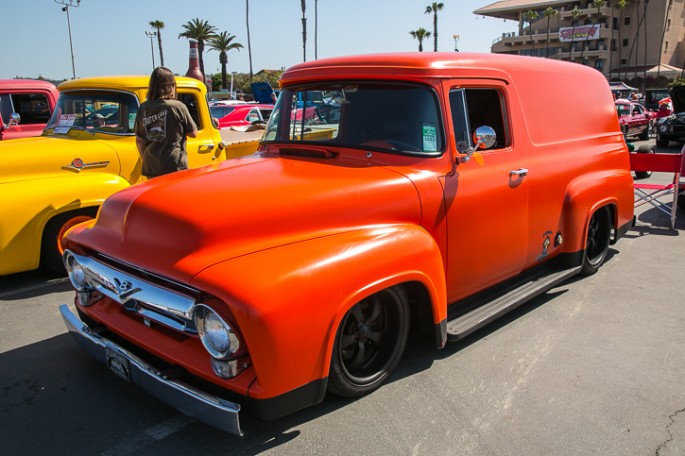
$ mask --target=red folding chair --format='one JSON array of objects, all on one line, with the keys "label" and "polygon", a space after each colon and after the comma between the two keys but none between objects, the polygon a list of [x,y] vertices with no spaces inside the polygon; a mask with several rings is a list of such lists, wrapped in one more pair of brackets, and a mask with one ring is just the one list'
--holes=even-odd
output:
[{"label": "red folding chair", "polygon": [[[671,217],[671,229],[675,228],[676,215],[678,194],[681,188],[679,183],[681,175],[685,174],[685,146],[679,153],[675,154],[653,153],[630,153],[630,162],[631,170],[637,172],[656,172],[673,173],[673,181],[667,184],[635,183],[635,206],[636,208],[648,203]],[[670,204],[660,201],[659,198],[668,195],[673,195]]]}]

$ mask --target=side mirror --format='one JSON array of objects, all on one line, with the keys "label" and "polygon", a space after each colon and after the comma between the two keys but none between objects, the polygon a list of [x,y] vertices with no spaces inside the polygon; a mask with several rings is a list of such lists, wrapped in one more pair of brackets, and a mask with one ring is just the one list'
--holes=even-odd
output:
[{"label": "side mirror", "polygon": [[10,118],[7,126],[8,128],[19,124],[21,120],[21,116],[17,113],[12,113],[10,116]]},{"label": "side mirror", "polygon": [[217,118],[212,117],[211,119],[212,121],[213,126],[217,129],[219,129],[219,122]]},{"label": "side mirror", "polygon": [[494,146],[496,142],[496,133],[492,127],[486,126],[480,126],[475,130],[474,135],[475,149],[488,149]]},{"label": "side mirror", "polygon": [[461,157],[461,162],[463,163],[469,161],[477,149],[488,149],[494,146],[496,142],[496,133],[492,127],[486,126],[480,126],[473,132],[473,138],[474,146],[469,148],[465,151],[466,155]]}]

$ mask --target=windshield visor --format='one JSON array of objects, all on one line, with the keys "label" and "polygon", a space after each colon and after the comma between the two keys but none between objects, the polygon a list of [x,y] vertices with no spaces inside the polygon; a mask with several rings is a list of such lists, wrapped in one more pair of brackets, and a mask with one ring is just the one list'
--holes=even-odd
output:
[{"label": "windshield visor", "polygon": [[439,155],[444,149],[445,142],[438,100],[434,90],[425,86],[402,84],[359,83],[355,84],[331,84],[282,89],[263,138],[264,142],[283,142],[359,148],[388,152],[427,155]]},{"label": "windshield visor", "polygon": [[75,91],[60,94],[55,110],[47,126],[48,129],[53,129],[53,133],[67,134],[70,129],[78,129],[97,132],[116,134],[133,134],[134,123],[138,107],[138,100],[133,94],[120,92],[98,91]]}]

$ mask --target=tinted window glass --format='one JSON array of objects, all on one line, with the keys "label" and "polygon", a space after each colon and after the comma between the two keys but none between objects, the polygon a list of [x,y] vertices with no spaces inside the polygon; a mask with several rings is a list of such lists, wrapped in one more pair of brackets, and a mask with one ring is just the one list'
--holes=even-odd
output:
[{"label": "tinted window glass", "polygon": [[297,89],[283,89],[269,121],[263,141],[283,141],[303,143],[327,143],[341,146],[410,154],[438,154],[444,150],[444,135],[438,100],[433,90],[425,86],[402,84],[359,83],[355,84],[326,84]]}]

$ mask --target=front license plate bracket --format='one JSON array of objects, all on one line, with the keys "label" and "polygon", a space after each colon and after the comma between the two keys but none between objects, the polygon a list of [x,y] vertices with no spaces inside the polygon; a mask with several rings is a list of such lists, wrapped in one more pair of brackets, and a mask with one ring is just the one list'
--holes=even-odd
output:
[{"label": "front license plate bracket", "polygon": [[116,351],[108,348],[107,347],[106,352],[107,366],[114,374],[121,378],[128,383],[131,383],[130,368],[130,364],[128,359]]}]

